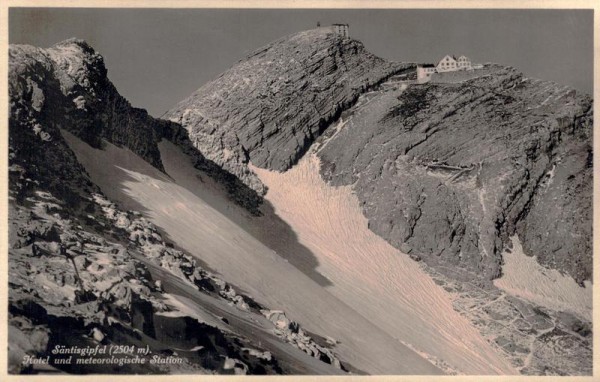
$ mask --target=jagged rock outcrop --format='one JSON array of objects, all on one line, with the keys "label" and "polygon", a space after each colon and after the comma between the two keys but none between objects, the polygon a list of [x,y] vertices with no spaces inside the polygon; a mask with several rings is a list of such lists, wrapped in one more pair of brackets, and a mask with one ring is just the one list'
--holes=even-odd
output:
[{"label": "jagged rock outcrop", "polygon": [[187,280],[200,290],[226,300],[232,305],[241,310],[262,314],[274,324],[273,330],[276,336],[313,357],[342,370],[341,363],[329,348],[316,344],[313,340],[301,327],[298,323],[288,319],[283,311],[267,309],[248,296],[238,293],[234,287],[212,273],[198,266],[196,260],[191,256],[173,248],[169,248],[154,225],[136,213],[119,211],[115,205],[100,195],[94,193],[93,200],[101,207],[105,217],[114,223],[116,227],[125,231],[129,241],[133,242],[146,257],[163,268],[168,270],[180,279]]},{"label": "jagged rock outcrop", "polygon": [[289,320],[284,312],[279,310],[263,310],[260,312],[275,325],[274,332],[278,337],[295,346],[311,356],[327,363],[332,364],[338,369],[342,369],[341,363],[330,349],[316,343],[300,326],[297,322]]},{"label": "jagged rock outcrop", "polygon": [[149,117],[145,110],[132,107],[117,91],[108,78],[103,58],[83,40],[71,39],[57,44],[50,48],[44,49],[26,45],[9,45],[9,91],[11,102],[11,115],[15,121],[39,131],[38,135],[44,133],[56,138],[57,129],[66,129],[94,147],[101,147],[101,140],[106,139],[115,144],[128,148],[161,170],[162,165],[156,143],[160,139],[162,130],[170,123]]},{"label": "jagged rock outcrop", "polygon": [[319,153],[322,163],[322,175],[335,185],[352,185],[362,203],[370,228],[399,249],[455,278],[485,282],[500,275],[501,251],[509,236],[517,233],[522,239],[527,253],[535,255],[542,265],[569,273],[578,282],[591,279],[592,265],[591,235],[592,161],[592,98],[551,82],[528,79],[514,69],[489,64],[476,78],[434,82],[375,94],[369,99],[368,106],[356,108],[343,127]]},{"label": "jagged rock outcrop", "polygon": [[203,155],[239,178],[248,186],[262,195],[265,188],[247,166],[248,161],[260,167],[283,171],[291,167],[317,138],[341,113],[355,102],[360,94],[392,75],[403,71],[412,65],[387,62],[369,53],[359,41],[342,37],[325,28],[301,32],[283,38],[257,50],[213,81],[203,86],[168,112],[162,117],[180,124],[186,129],[193,144]]}]

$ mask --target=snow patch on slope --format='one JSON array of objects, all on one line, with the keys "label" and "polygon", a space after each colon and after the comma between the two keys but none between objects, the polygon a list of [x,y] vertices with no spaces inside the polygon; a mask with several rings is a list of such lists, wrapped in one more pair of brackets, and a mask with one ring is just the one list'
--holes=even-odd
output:
[{"label": "snow patch on slope", "polygon": [[511,237],[513,245],[512,250],[503,252],[502,256],[504,260],[502,277],[494,281],[495,285],[508,293],[527,300],[533,303],[558,311],[570,311],[578,314],[587,320],[592,320],[592,307],[593,303],[591,282],[585,281],[585,287],[580,287],[573,278],[556,270],[545,268],[539,264],[535,257],[526,255],[517,236]]}]

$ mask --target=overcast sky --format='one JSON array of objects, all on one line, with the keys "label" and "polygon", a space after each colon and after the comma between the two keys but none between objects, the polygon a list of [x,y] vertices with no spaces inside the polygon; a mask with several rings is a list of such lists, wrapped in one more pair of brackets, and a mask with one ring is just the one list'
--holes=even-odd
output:
[{"label": "overcast sky", "polygon": [[322,26],[337,22],[350,23],[350,36],[362,41],[368,50],[388,60],[419,62],[434,62],[447,53],[469,56],[473,62],[495,62],[513,66],[530,76],[545,79],[572,86],[581,91],[592,94],[593,82],[593,14],[591,10],[275,10],[157,9],[69,9],[11,8],[9,15],[9,39],[11,43],[22,43],[46,47],[71,37],[85,39],[104,57],[110,78],[117,88],[134,106],[145,108],[154,116],[159,116],[201,86],[229,68],[251,51],[282,36],[314,27],[319,20]]}]

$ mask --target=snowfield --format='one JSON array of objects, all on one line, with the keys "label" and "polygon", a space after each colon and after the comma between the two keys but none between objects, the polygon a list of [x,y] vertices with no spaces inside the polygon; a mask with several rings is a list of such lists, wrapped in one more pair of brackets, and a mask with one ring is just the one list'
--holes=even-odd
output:
[{"label": "snowfield", "polygon": [[326,184],[319,174],[319,158],[313,154],[306,154],[295,167],[284,173],[280,173],[252,167],[269,190],[267,198],[275,207],[276,212],[293,227],[299,236],[300,242],[308,247],[317,257],[320,263],[318,270],[334,284],[327,289],[337,297],[386,332],[448,370],[471,374],[514,373],[512,367],[483,339],[475,328],[452,308],[452,297],[433,281],[415,262],[368,229],[367,220],[361,212],[358,200],[351,190],[351,186],[333,187]]},{"label": "snowfield", "polygon": [[334,188],[325,184],[319,176],[317,159],[308,153],[294,168],[283,174],[256,169],[260,178],[270,188],[266,198],[273,204],[276,213],[292,227],[300,242],[310,250],[318,261],[317,269],[332,285],[321,285],[273,250],[250,233],[252,225],[264,223],[228,201],[219,186],[193,167],[189,159],[172,143],[164,141],[159,145],[167,176],[128,150],[107,143],[104,150],[94,149],[66,132],[64,136],[94,181],[108,197],[121,203],[123,208],[141,211],[176,244],[196,257],[224,278],[272,309],[283,309],[290,319],[297,321],[307,330],[339,341],[334,350],[342,360],[363,371],[372,374],[439,374],[446,372],[473,374],[516,374],[509,363],[487,343],[470,323],[452,309],[451,296],[433,282],[417,264],[369,231],[357,200],[348,187]]}]

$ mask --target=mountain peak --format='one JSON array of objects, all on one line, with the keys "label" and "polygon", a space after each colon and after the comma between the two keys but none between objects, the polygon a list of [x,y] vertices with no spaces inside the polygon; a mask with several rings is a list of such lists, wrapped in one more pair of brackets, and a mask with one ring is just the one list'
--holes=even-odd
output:
[{"label": "mountain peak", "polygon": [[205,156],[241,179],[250,187],[260,193],[264,191],[262,184],[246,165],[251,161],[256,166],[282,171],[291,167],[329,124],[358,99],[359,95],[394,74],[407,68],[406,64],[390,63],[368,52],[360,42],[337,33],[328,28],[318,28],[296,33],[277,40],[258,49],[213,81],[206,84],[166,113],[163,117],[179,123],[187,129],[194,144]]},{"label": "mountain peak", "polygon": [[56,48],[72,46],[76,46],[82,49],[87,52],[95,53],[95,52],[92,46],[86,41],[85,40],[74,37],[67,39],[58,43],[54,44],[53,47]]},{"label": "mountain peak", "polygon": [[361,49],[365,49],[360,41],[343,36],[335,32],[330,27],[320,27],[313,29],[297,32],[278,39],[254,51],[244,58],[240,62],[265,53],[269,51],[274,50],[288,53],[293,55],[302,54],[316,50],[324,49],[328,49],[336,46],[343,42],[350,45],[360,46]]}]

